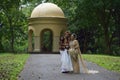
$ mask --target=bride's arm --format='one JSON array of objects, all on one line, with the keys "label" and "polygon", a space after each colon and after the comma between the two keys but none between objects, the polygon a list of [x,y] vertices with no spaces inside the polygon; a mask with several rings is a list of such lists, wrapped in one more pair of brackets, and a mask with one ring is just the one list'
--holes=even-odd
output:
[{"label": "bride's arm", "polygon": [[75,49],[79,49],[80,45],[79,47],[79,44],[77,40],[74,40],[74,45],[75,43],[74,47]]},{"label": "bride's arm", "polygon": [[78,40],[76,40],[74,41],[75,45],[75,47],[74,45],[75,49],[78,49],[81,55],[81,52]]}]

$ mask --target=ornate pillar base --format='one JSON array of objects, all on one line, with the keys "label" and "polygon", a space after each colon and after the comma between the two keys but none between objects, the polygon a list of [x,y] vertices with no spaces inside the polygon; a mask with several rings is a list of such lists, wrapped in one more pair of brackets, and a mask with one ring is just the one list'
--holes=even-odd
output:
[{"label": "ornate pillar base", "polygon": [[34,52],[40,52],[40,49],[34,49],[33,53]]}]

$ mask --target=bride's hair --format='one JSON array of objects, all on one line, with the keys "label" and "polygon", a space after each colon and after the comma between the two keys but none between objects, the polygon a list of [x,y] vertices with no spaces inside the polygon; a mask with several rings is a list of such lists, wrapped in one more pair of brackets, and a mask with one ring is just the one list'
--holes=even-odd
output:
[{"label": "bride's hair", "polygon": [[77,35],[75,33],[71,34],[73,35],[75,39],[77,39]]}]

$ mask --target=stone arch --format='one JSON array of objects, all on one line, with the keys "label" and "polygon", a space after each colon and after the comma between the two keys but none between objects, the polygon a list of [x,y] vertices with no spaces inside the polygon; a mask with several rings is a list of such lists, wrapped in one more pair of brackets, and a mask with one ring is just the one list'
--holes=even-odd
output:
[{"label": "stone arch", "polygon": [[59,51],[59,39],[61,31],[62,30],[66,29],[67,27],[67,18],[65,17],[63,12],[62,9],[55,4],[51,3],[43,3],[39,5],[34,8],[29,19],[28,18],[29,24],[28,22],[29,27],[28,28],[29,30],[32,29],[34,34],[34,50],[32,49],[31,48],[30,40],[32,39],[29,39],[29,50],[27,51],[31,51],[37,53],[44,51],[46,51],[41,49],[42,41],[45,41],[43,40],[42,39],[44,32],[48,31],[48,33],[52,34],[52,38],[50,39],[51,43],[51,47],[52,47],[50,50],[51,53],[58,53]]},{"label": "stone arch", "polygon": [[40,48],[41,52],[52,52],[53,50],[53,34],[54,36],[53,30],[49,29],[50,28],[46,28],[42,30],[41,29],[40,36]]},{"label": "stone arch", "polygon": [[28,32],[28,52],[32,52],[34,49],[34,32],[31,28]]}]

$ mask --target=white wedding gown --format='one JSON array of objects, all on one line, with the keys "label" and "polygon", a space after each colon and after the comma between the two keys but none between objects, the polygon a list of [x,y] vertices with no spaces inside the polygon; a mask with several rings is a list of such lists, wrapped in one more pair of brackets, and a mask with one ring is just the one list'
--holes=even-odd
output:
[{"label": "white wedding gown", "polygon": [[60,50],[61,58],[61,72],[69,71],[73,71],[73,69],[70,56],[67,52],[67,49],[63,50]]}]

